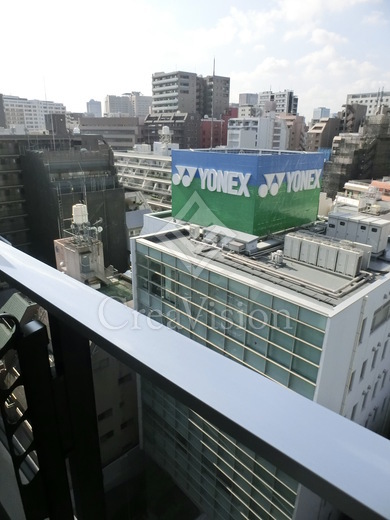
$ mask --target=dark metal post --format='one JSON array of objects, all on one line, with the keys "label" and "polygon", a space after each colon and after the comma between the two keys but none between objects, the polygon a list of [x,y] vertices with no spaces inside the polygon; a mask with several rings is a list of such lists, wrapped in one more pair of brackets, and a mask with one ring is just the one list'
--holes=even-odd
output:
[{"label": "dark metal post", "polygon": [[97,422],[89,341],[73,329],[58,320],[50,315],[50,326],[52,338],[53,349],[58,377],[63,378],[69,412],[72,446],[68,454],[76,511],[78,520],[101,520],[105,519],[105,501]]}]

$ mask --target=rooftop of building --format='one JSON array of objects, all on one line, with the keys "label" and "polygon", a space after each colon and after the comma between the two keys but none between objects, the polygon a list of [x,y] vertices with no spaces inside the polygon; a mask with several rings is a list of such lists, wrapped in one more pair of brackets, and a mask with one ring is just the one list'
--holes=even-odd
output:
[{"label": "rooftop of building", "polygon": [[225,146],[220,146],[218,147],[210,148],[192,149],[180,150],[180,153],[184,151],[189,153],[194,152],[203,152],[219,154],[223,153],[228,154],[244,155],[246,154],[259,156],[264,155],[277,155],[281,156],[294,155],[318,155],[318,152],[304,151],[281,150],[249,148],[229,148]]},{"label": "rooftop of building", "polygon": [[[284,298],[295,302],[299,301],[326,314],[332,313],[334,308],[346,300],[357,295],[383,276],[390,276],[390,247],[387,243],[389,220],[372,217],[372,225],[382,226],[386,236],[386,249],[376,254],[371,254],[371,246],[326,235],[327,221],[318,221],[300,228],[292,229],[271,235],[261,240],[254,236],[217,226],[202,228],[198,226],[185,224],[180,228],[152,235],[142,236],[138,239],[153,243],[156,248],[167,251],[184,260],[189,258],[200,268],[204,267],[269,290],[270,292],[282,294]],[[355,218],[355,214],[335,213],[337,219],[343,215]],[[371,217],[365,216],[365,225],[367,221]]]}]

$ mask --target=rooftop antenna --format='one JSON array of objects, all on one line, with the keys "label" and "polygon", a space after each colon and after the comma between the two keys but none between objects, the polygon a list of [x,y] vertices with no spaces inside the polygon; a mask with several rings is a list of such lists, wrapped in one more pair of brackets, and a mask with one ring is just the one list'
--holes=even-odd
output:
[{"label": "rooftop antenna", "polygon": [[[53,114],[52,111],[50,115],[51,122],[52,140],[53,146],[53,150],[54,152],[56,148],[54,131],[53,118]],[[47,97],[46,90],[45,77],[43,77],[44,87],[45,101],[46,107],[45,107],[47,110]]]},{"label": "rooftop antenna", "polygon": [[214,91],[215,71],[215,58],[214,56],[213,63],[213,76],[212,89],[211,108],[211,123],[210,142],[210,149],[214,148],[213,147],[213,133],[214,113]]}]

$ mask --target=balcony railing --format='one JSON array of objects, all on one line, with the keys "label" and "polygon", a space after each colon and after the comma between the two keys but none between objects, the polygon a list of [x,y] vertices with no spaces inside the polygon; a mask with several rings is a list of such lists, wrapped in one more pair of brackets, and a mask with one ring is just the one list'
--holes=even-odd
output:
[{"label": "balcony railing", "polygon": [[[152,320],[84,285],[0,241],[0,277],[49,311],[52,329],[52,338],[61,352],[61,364],[74,372],[68,381],[67,394],[74,397],[76,409],[71,411],[74,421],[80,425],[89,420],[85,414],[91,380],[79,367],[88,366],[85,347],[89,339],[167,391],[227,433],[277,466],[352,518],[365,520],[390,518],[389,484],[390,480],[390,442],[366,429],[293,392],[270,381],[170,329],[154,326]],[[93,443],[93,427],[88,431],[92,437],[81,436],[78,446],[79,458],[72,463],[77,466],[73,478],[77,518],[104,518],[101,512],[93,516],[95,493],[101,484],[98,475],[93,475],[100,462],[92,459],[98,453],[88,445]],[[25,368],[26,381],[34,381],[34,374],[29,373],[28,364]],[[70,518],[64,514],[51,518]]]}]

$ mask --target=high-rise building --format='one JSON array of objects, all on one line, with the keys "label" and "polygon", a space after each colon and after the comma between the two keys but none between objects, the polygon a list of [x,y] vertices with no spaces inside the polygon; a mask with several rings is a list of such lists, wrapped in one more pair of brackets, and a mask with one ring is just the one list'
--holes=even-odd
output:
[{"label": "high-rise building", "polygon": [[256,105],[258,102],[259,95],[256,93],[242,93],[240,94],[239,95],[239,104],[240,106],[245,105]]},{"label": "high-rise building", "polygon": [[178,71],[168,73],[160,72],[152,74],[152,91],[153,95],[152,114],[156,114],[180,112],[197,113],[203,118],[205,116],[214,117],[218,119],[229,110],[230,83],[230,78],[226,77],[213,75],[204,77],[188,72]]},{"label": "high-rise building", "polygon": [[105,99],[105,108],[104,112],[107,117],[107,115],[116,116],[133,116],[132,110],[132,106],[128,95],[116,96],[118,95],[107,95]]},{"label": "high-rise building", "polygon": [[[328,222],[315,222],[323,160],[322,154],[294,153],[261,154],[173,151],[173,215],[178,227],[172,231],[172,223],[161,224],[161,231],[133,240],[133,286],[136,308],[150,314],[156,321],[168,326],[252,370],[378,433],[385,433],[389,426],[390,394],[390,324],[389,320],[390,262],[378,263],[376,259],[387,247],[390,221],[367,215],[338,213],[331,214]],[[206,514],[215,519],[281,519],[304,518],[335,519],[339,516],[329,505],[267,461],[149,382],[142,380],[142,428],[145,451],[170,473],[178,484]],[[288,232],[303,215],[304,230]]]},{"label": "high-rise building", "polygon": [[144,118],[150,113],[152,102],[152,96],[145,96],[138,92],[133,92],[129,93],[126,93],[120,96],[112,95],[105,96],[105,115],[110,117],[115,116],[123,116]]},{"label": "high-rise building", "polygon": [[227,128],[229,117],[224,115],[224,118],[219,119],[213,118],[208,117],[201,120],[200,135],[200,139],[199,148],[214,148],[220,146],[225,146],[227,142]]},{"label": "high-rise building", "polygon": [[351,105],[343,105],[342,110],[338,112],[338,116],[340,120],[340,133],[354,133],[358,132],[365,119],[367,111],[367,106],[360,104],[353,104]]},{"label": "high-rise building", "polygon": [[323,118],[327,118],[330,117],[330,109],[325,107],[318,107],[313,110],[313,116],[312,121],[315,122],[316,122]]},{"label": "high-rise building", "polygon": [[294,151],[301,151],[305,150],[306,134],[307,128],[304,116],[285,114],[279,114],[279,118],[285,121],[287,126],[288,132],[288,140],[287,149]]},{"label": "high-rise building", "polygon": [[213,75],[214,76],[207,76],[204,78],[198,76],[198,82],[205,84],[204,92],[205,92],[203,111],[201,105],[199,106],[198,111],[203,118],[206,115],[211,118],[220,119],[223,115],[227,113],[229,106],[230,84],[230,78]]},{"label": "high-rise building", "polygon": [[[29,214],[29,199],[30,195],[25,186],[26,176],[28,182],[30,171],[27,164],[22,168],[22,159],[26,153],[31,152],[38,154],[42,151],[63,151],[78,150],[82,148],[97,151],[99,147],[95,136],[63,135],[36,134],[33,138],[23,131],[22,135],[9,133],[4,135],[0,135],[0,234],[5,238],[15,247],[25,252],[31,252],[31,240],[30,227],[34,220],[36,208],[42,206],[32,201],[30,206],[33,216]],[[57,116],[62,119],[63,115],[58,114],[50,117],[50,123],[56,120]],[[42,221],[46,224],[46,217]],[[39,184],[38,180],[33,180]]]},{"label": "high-rise building", "polygon": [[134,150],[123,152],[114,152],[115,165],[119,182],[126,190],[140,192],[142,193],[148,206],[155,211],[162,211],[171,209],[171,150],[167,147],[163,150],[157,148],[152,150],[150,145],[144,144],[135,146]]},{"label": "high-rise building", "polygon": [[133,92],[129,94],[128,93],[132,107],[133,115],[138,118],[143,119],[151,112],[152,100],[153,100],[152,96],[147,96],[143,95],[139,92]]},{"label": "high-rise building", "polygon": [[160,140],[160,136],[164,127],[168,127],[172,137],[172,142],[177,143],[180,148],[199,148],[200,131],[201,119],[199,113],[173,112],[169,113],[149,114],[146,116],[142,130],[142,142],[151,145]]},{"label": "high-rise building", "polygon": [[290,90],[286,90],[278,92],[274,92],[270,90],[256,94],[244,93],[239,95],[239,112],[238,114],[240,118],[255,117],[262,116],[265,112],[274,111],[278,114],[285,114],[296,115],[298,107],[298,97]]},{"label": "high-rise building", "polygon": [[298,96],[296,96],[292,90],[287,90],[275,92],[269,91],[260,92],[258,96],[258,100],[257,104],[258,108],[263,109],[268,102],[276,102],[275,112],[280,113],[292,114],[296,115],[298,111]]},{"label": "high-rise building", "polygon": [[[323,189],[330,197],[334,198],[348,180],[379,179],[387,177],[390,166],[390,160],[388,152],[390,144],[390,109],[382,105],[378,110],[378,114],[365,117],[359,133],[343,133],[333,139],[332,152],[329,161],[325,162]],[[347,124],[354,124],[354,117],[359,113],[350,111],[347,105]],[[354,105],[360,109],[367,108],[361,105]],[[352,116],[350,120],[348,119],[348,115]]]},{"label": "high-rise building", "polygon": [[174,113],[175,112],[195,113],[197,106],[197,77],[196,73],[180,71],[170,72],[171,73],[159,72],[152,74],[152,94],[153,98],[152,107],[152,114]]},{"label": "high-rise building", "polygon": [[24,183],[23,189],[26,199],[26,207],[29,218],[30,236],[31,240],[30,249],[32,255],[50,265],[55,266],[55,258],[52,241],[62,236],[71,218],[73,205],[83,201],[88,203],[91,224],[101,221],[105,222],[102,233],[105,261],[123,273],[128,267],[128,259],[126,243],[124,195],[123,188],[119,187],[113,163],[112,152],[106,144],[100,143],[98,149],[90,150],[86,148],[61,151],[41,150],[38,154],[34,151],[27,151],[21,157],[21,167]]},{"label": "high-rise building", "polygon": [[288,149],[289,131],[285,120],[278,117],[275,111],[266,113],[260,117],[231,118],[228,123],[227,147],[234,149],[257,149],[284,150]]},{"label": "high-rise building", "polygon": [[128,150],[133,148],[139,141],[139,131],[140,133],[139,119],[135,117],[123,116],[114,116],[112,117],[81,117],[79,121],[79,131],[84,135],[90,134],[95,135],[101,135],[113,150]]},{"label": "high-rise building", "polygon": [[[52,114],[65,114],[67,108],[61,103],[56,103],[51,101],[33,100],[12,96],[2,95],[6,126],[11,129],[14,126],[23,127],[26,133],[41,133],[46,131],[45,115]],[[0,113],[2,112],[0,107]]]},{"label": "high-rise building", "polygon": [[92,98],[87,104],[87,115],[90,116],[98,117],[102,117],[101,101],[96,101]]},{"label": "high-rise building", "polygon": [[381,105],[385,105],[390,106],[390,91],[384,91],[383,89],[377,92],[365,93],[347,94],[346,104],[361,104],[366,105],[367,109],[366,116],[375,115],[377,110]]},{"label": "high-rise building", "polygon": [[317,122],[308,130],[306,138],[306,150],[313,152],[323,148],[331,149],[334,137],[338,135],[340,131],[340,119],[337,117],[330,117],[328,118],[324,118]]},{"label": "high-rise building", "polygon": [[3,94],[0,93],[0,128],[5,128],[6,124],[5,114],[4,107]]}]

